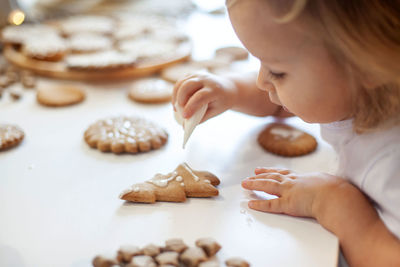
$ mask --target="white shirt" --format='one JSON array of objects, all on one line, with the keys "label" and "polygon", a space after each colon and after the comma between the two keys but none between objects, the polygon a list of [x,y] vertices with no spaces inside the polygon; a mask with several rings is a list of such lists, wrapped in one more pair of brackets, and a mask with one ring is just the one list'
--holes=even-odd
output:
[{"label": "white shirt", "polygon": [[389,230],[400,239],[400,125],[387,129],[370,133],[357,134],[353,131],[352,120],[350,120],[326,124],[321,124],[321,134],[324,140],[331,144],[339,156],[339,163],[336,175],[348,180],[366,194],[375,204],[375,206],[381,218]]}]

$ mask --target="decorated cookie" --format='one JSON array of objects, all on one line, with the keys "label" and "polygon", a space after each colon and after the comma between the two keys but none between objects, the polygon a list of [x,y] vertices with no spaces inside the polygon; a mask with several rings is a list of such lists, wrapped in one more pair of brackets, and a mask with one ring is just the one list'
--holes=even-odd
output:
[{"label": "decorated cookie", "polygon": [[195,242],[196,246],[202,248],[209,258],[213,256],[221,249],[221,245],[216,242],[217,241],[212,238],[203,238],[199,239]]},{"label": "decorated cookie", "polygon": [[163,69],[161,73],[161,77],[166,80],[171,82],[174,83],[188,75],[196,73],[197,72],[204,71],[208,70],[204,67],[193,63],[185,63],[183,64],[179,64]]},{"label": "decorated cookie", "polygon": [[129,98],[134,101],[146,103],[158,103],[169,102],[171,98],[173,89],[173,84],[159,78],[145,78],[134,81],[130,87],[128,94]]},{"label": "decorated cookie", "polygon": [[195,267],[199,265],[199,263],[200,263],[207,260],[207,256],[204,251],[201,248],[195,247],[191,248],[189,248],[184,251],[180,256],[180,259],[184,266],[191,267]]},{"label": "decorated cookie", "polygon": [[63,84],[43,84],[37,88],[37,100],[41,105],[55,107],[59,107],[73,105],[82,102],[85,98],[85,94],[83,90],[76,86]]},{"label": "decorated cookie", "polygon": [[145,37],[146,38],[124,40],[119,42],[118,47],[119,51],[133,56],[139,60],[157,60],[164,59],[175,55],[175,51],[179,48],[177,44],[171,41],[165,40],[157,40],[149,37]]},{"label": "decorated cookie", "polygon": [[97,33],[100,34],[110,34],[113,30],[115,21],[112,18],[103,16],[85,15],[79,16],[73,16],[63,20],[59,21],[58,24],[61,30],[64,35],[70,35],[83,32]]},{"label": "decorated cookie", "polygon": [[115,51],[105,51],[101,52],[97,52],[88,54],[83,54],[71,55],[65,58],[68,69],[79,70],[93,71],[104,70],[117,70],[125,68],[134,66],[136,62],[136,57],[132,55],[125,54]]},{"label": "decorated cookie", "polygon": [[114,267],[119,266],[118,261],[115,259],[111,257],[103,255],[98,255],[93,259],[92,264],[95,267]]},{"label": "decorated cookie", "polygon": [[271,123],[259,134],[258,139],[259,144],[265,149],[270,152],[276,154],[283,156],[292,157],[304,155],[310,153],[315,150],[317,146],[317,142],[315,138],[309,134],[302,131],[291,126],[285,124],[277,123]]},{"label": "decorated cookie", "polygon": [[61,38],[57,36],[46,36],[40,37],[36,36],[36,37],[29,38],[24,41],[22,52],[27,56],[35,59],[49,61],[60,61],[64,56],[66,54],[67,48],[65,41]]},{"label": "decorated cookie", "polygon": [[131,261],[134,256],[143,255],[143,250],[136,246],[128,245],[126,246],[121,246],[121,247],[117,252],[117,258],[118,262],[124,263],[128,263]]},{"label": "decorated cookie", "polygon": [[153,123],[143,118],[119,116],[97,121],[97,122],[89,126],[89,128],[85,131],[84,136],[85,141],[90,147],[98,149],[103,152],[112,152],[116,154],[125,153],[129,153],[133,154],[141,152],[145,152],[162,147],[167,141],[168,135],[165,131]]},{"label": "decorated cookie", "polygon": [[74,34],[70,36],[67,43],[69,48],[72,53],[88,53],[109,50],[113,48],[113,42],[109,37],[102,35],[94,33],[77,33],[79,34]]},{"label": "decorated cookie", "polygon": [[165,243],[164,251],[174,251],[180,253],[181,253],[188,247],[184,242],[182,239],[177,238],[173,238],[173,239],[166,240]]},{"label": "decorated cookie", "polygon": [[0,151],[8,149],[12,147],[14,147],[21,143],[24,137],[24,133],[22,129],[15,125],[5,124],[0,124]]},{"label": "decorated cookie", "polygon": [[38,39],[52,37],[58,37],[59,33],[55,28],[48,25],[42,24],[25,24],[17,26],[8,26],[4,27],[1,33],[1,41],[7,44],[20,45],[26,43],[27,39],[31,39],[34,38]]},{"label": "decorated cookie", "polygon": [[186,163],[182,163],[172,172],[165,175],[161,174],[157,174],[151,179],[143,183],[134,184],[120,194],[120,198],[131,202],[154,203],[157,201],[178,202],[184,202],[187,197],[210,197],[219,195],[218,189],[214,187],[220,183],[219,179],[211,173],[204,171],[196,171],[190,168]]},{"label": "decorated cookie", "polygon": [[215,57],[217,58],[221,57],[224,58],[229,58],[233,61],[239,60],[243,60],[248,58],[248,52],[244,48],[232,46],[228,46],[230,47],[224,47],[218,48],[215,52]]}]

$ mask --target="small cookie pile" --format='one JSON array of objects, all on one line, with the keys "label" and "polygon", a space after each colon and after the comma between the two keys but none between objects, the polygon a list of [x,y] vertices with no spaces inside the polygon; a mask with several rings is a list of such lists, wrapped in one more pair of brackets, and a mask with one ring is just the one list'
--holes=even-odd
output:
[{"label": "small cookie pile", "polygon": [[156,201],[177,202],[185,202],[187,197],[210,197],[217,196],[220,192],[214,187],[220,184],[220,180],[212,173],[205,171],[198,171],[191,169],[187,163],[182,163],[172,172],[165,175],[157,174],[151,179],[143,183],[134,184],[119,195],[121,199],[132,202],[147,203],[155,203]]},{"label": "small cookie pile", "polygon": [[36,79],[32,73],[28,71],[21,71],[13,66],[9,65],[0,57],[0,100],[7,91],[12,100],[19,100],[22,96],[22,90],[16,90],[20,88],[11,86],[16,84],[21,83],[23,88],[28,89],[35,88],[36,84]]},{"label": "small cookie pile", "polygon": [[161,148],[167,142],[168,138],[167,132],[153,123],[143,118],[119,116],[106,119],[100,120],[89,126],[83,135],[86,142],[90,147],[98,149],[103,152],[112,152],[116,154],[127,153],[135,154],[141,152],[146,152],[152,150]]},{"label": "small cookie pile", "polygon": [[302,131],[291,126],[285,124],[279,123],[272,123],[267,125],[265,129],[259,134],[258,139],[258,143],[266,150],[272,153],[283,156],[290,157],[300,156],[308,154],[314,151],[317,146],[317,142],[315,138],[309,134]]},{"label": "small cookie pile", "polygon": [[24,137],[24,133],[22,129],[19,127],[15,125],[5,124],[0,124],[0,151],[8,149],[12,147],[14,147],[21,143]]},{"label": "small cookie pile", "polygon": [[[117,252],[117,257],[110,257],[99,255],[93,259],[92,263],[94,267],[114,267],[118,266],[133,267],[219,267],[220,265],[219,261],[216,257],[217,252],[221,249],[221,245],[211,238],[200,238],[195,243],[196,247],[189,247],[184,243],[182,239],[170,239],[165,242],[165,246],[161,247],[153,244],[150,244],[142,248],[135,246],[122,246]],[[238,257],[234,257],[226,260],[225,265],[229,267],[248,267],[251,265],[244,260]]]}]

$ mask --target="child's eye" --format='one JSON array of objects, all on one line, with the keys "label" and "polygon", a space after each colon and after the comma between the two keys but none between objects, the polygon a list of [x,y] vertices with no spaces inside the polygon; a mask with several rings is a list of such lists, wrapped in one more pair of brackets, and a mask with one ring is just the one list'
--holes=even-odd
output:
[{"label": "child's eye", "polygon": [[268,77],[272,80],[282,80],[284,77],[285,79],[286,73],[278,73],[270,71],[269,72],[269,76],[271,77]]}]

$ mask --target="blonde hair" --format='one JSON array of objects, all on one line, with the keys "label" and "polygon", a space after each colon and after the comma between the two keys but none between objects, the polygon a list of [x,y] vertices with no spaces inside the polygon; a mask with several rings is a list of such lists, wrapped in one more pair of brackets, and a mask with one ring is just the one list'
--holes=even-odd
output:
[{"label": "blonde hair", "polygon": [[342,0],[267,0],[269,4],[277,15],[275,20],[279,23],[286,23],[292,21],[301,16],[323,39],[328,48],[334,56],[353,77],[358,87],[358,94],[354,96],[354,129],[359,133],[378,129],[400,123],[400,1],[382,0],[366,0],[362,1]]}]

